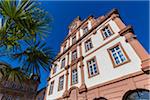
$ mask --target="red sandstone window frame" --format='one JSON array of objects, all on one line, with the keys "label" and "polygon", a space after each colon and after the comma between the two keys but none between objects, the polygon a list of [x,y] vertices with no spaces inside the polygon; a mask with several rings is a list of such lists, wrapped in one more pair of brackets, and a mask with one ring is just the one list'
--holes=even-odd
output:
[{"label": "red sandstone window frame", "polygon": [[[85,46],[85,52],[87,52],[93,48],[93,45],[91,38],[89,39],[87,39],[84,44]],[[87,49],[86,44],[86,42],[87,44],[89,40],[90,41],[92,45],[92,47],[89,49]]]},{"label": "red sandstone window frame", "polygon": [[[53,94],[54,86],[54,81],[55,80],[51,81],[49,89],[49,95],[52,95]],[[50,91],[51,87],[52,84],[52,92]]]},{"label": "red sandstone window frame", "polygon": [[53,74],[55,74],[57,71],[57,64],[54,64],[53,70]]},{"label": "red sandstone window frame", "polygon": [[72,36],[72,45],[76,43],[77,39],[77,38],[76,34]]},{"label": "red sandstone window frame", "polygon": [[[125,64],[130,62],[131,61],[128,56],[123,47],[121,43],[119,43],[121,42],[117,43],[109,48],[107,50],[112,63],[114,68],[118,67]],[[117,46],[121,47],[120,48],[127,60],[124,62],[119,64],[115,64],[114,58],[113,58],[110,50],[115,47]]]},{"label": "red sandstone window frame", "polygon": [[[83,34],[84,34],[88,33],[89,29],[87,25],[86,27],[81,28],[83,29]],[[87,30],[86,32],[84,31]]]},{"label": "red sandstone window frame", "polygon": [[[101,32],[101,34],[103,38],[103,40],[105,40],[112,36],[114,33],[115,35],[115,33],[109,24],[107,25],[106,25],[100,30]],[[108,37],[104,37],[104,34],[103,29],[106,28],[107,26],[108,28],[112,34],[109,36]]]},{"label": "red sandstone window frame", "polygon": [[[77,84],[78,84],[79,80],[76,82],[78,83],[73,84],[72,81],[72,71],[75,69],[77,69],[77,76],[78,74],[78,70],[77,65],[75,65],[71,67],[71,86]],[[76,77],[78,78],[78,76]]]},{"label": "red sandstone window frame", "polygon": [[67,42],[66,42],[63,47],[63,52],[67,50]]},{"label": "red sandstone window frame", "polygon": [[[73,50],[73,52],[71,54],[71,61],[76,60],[78,58],[77,49]],[[75,53],[76,51],[76,59],[73,54]]]},{"label": "red sandstone window frame", "polygon": [[[95,76],[99,75],[99,70],[96,58],[96,56],[95,56],[90,59],[86,61],[88,73],[88,78],[91,78]],[[88,62],[92,60],[93,59],[95,59],[96,69],[97,67],[97,73],[93,75],[91,75],[89,69]]]},{"label": "red sandstone window frame", "polygon": [[[61,69],[65,67],[66,63],[66,59],[64,57],[61,61]],[[63,62],[64,60],[64,64],[63,66]]]},{"label": "red sandstone window frame", "polygon": [[[64,84],[65,76],[63,75],[59,77],[58,87],[58,91],[59,91],[63,90],[64,86]],[[61,90],[60,88],[60,80],[63,76],[63,85]]]}]

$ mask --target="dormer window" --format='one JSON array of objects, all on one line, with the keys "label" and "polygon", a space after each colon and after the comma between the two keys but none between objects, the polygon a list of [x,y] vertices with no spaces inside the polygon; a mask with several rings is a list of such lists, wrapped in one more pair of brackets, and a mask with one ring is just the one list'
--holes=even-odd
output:
[{"label": "dormer window", "polygon": [[53,70],[53,74],[55,74],[57,70],[57,65],[55,63]]},{"label": "dormer window", "polygon": [[76,41],[76,36],[75,34],[72,38],[72,43],[73,45]]},{"label": "dormer window", "polygon": [[64,52],[67,48],[67,44],[65,44],[63,50]]},{"label": "dormer window", "polygon": [[83,34],[89,33],[88,32],[88,27],[84,27],[86,28],[83,28]]},{"label": "dormer window", "polygon": [[71,25],[71,29],[75,29],[77,26],[77,24],[75,23]]}]

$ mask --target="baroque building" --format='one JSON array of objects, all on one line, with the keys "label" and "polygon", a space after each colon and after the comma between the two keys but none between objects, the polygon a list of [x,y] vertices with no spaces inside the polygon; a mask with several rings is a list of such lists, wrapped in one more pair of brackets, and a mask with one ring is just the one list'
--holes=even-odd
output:
[{"label": "baroque building", "polygon": [[62,43],[60,51],[53,62],[51,73],[48,82],[48,86],[46,92],[45,99],[48,100],[132,100],[150,100],[149,95],[150,83],[149,85],[150,78],[149,74],[150,60],[148,52],[146,51],[137,39],[131,25],[125,25],[121,18],[117,9],[112,9],[110,12],[103,16],[96,18],[90,15],[87,19],[81,20],[78,16],[69,26],[69,32],[67,36]]}]

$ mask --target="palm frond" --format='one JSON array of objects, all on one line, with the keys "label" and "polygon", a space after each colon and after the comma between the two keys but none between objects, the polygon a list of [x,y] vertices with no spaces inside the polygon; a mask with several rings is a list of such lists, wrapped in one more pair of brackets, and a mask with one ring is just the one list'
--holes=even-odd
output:
[{"label": "palm frond", "polygon": [[52,56],[54,56],[50,54],[52,54],[50,49],[46,47],[45,43],[41,44],[42,43],[38,42],[37,43],[32,46],[31,46],[27,48],[26,49],[25,51],[17,54],[14,54],[13,57],[14,59],[18,59],[19,61],[22,60],[24,62],[23,67],[23,69],[30,73],[36,74],[40,75],[40,70],[41,68],[45,70],[45,71],[49,71],[50,69],[50,65],[52,60]]}]

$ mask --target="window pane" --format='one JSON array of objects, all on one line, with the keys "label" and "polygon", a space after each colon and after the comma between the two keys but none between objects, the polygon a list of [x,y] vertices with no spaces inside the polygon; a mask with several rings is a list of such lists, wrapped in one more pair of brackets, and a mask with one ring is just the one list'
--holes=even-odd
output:
[{"label": "window pane", "polygon": [[96,62],[94,57],[93,60],[92,58],[89,62],[88,60],[88,67],[90,76],[92,76],[98,73]]},{"label": "window pane", "polygon": [[117,46],[111,49],[110,48],[111,53],[116,65],[120,64],[126,61],[127,60],[120,46],[118,44]]},{"label": "window pane", "polygon": [[74,84],[78,83],[78,76],[77,69],[73,69],[72,72],[72,84]]},{"label": "window pane", "polygon": [[90,39],[86,41],[85,44],[85,50],[87,51],[91,49],[92,48],[93,48],[91,39]]},{"label": "window pane", "polygon": [[65,67],[65,57],[62,61],[61,66],[61,68]]},{"label": "window pane", "polygon": [[109,29],[107,25],[103,30],[102,28],[102,34],[104,38],[104,39],[112,35],[113,34],[111,30],[110,31],[110,27]]},{"label": "window pane", "polygon": [[60,76],[59,83],[59,88],[58,89],[59,91],[63,89],[64,80],[64,76],[62,76],[61,78]]}]

